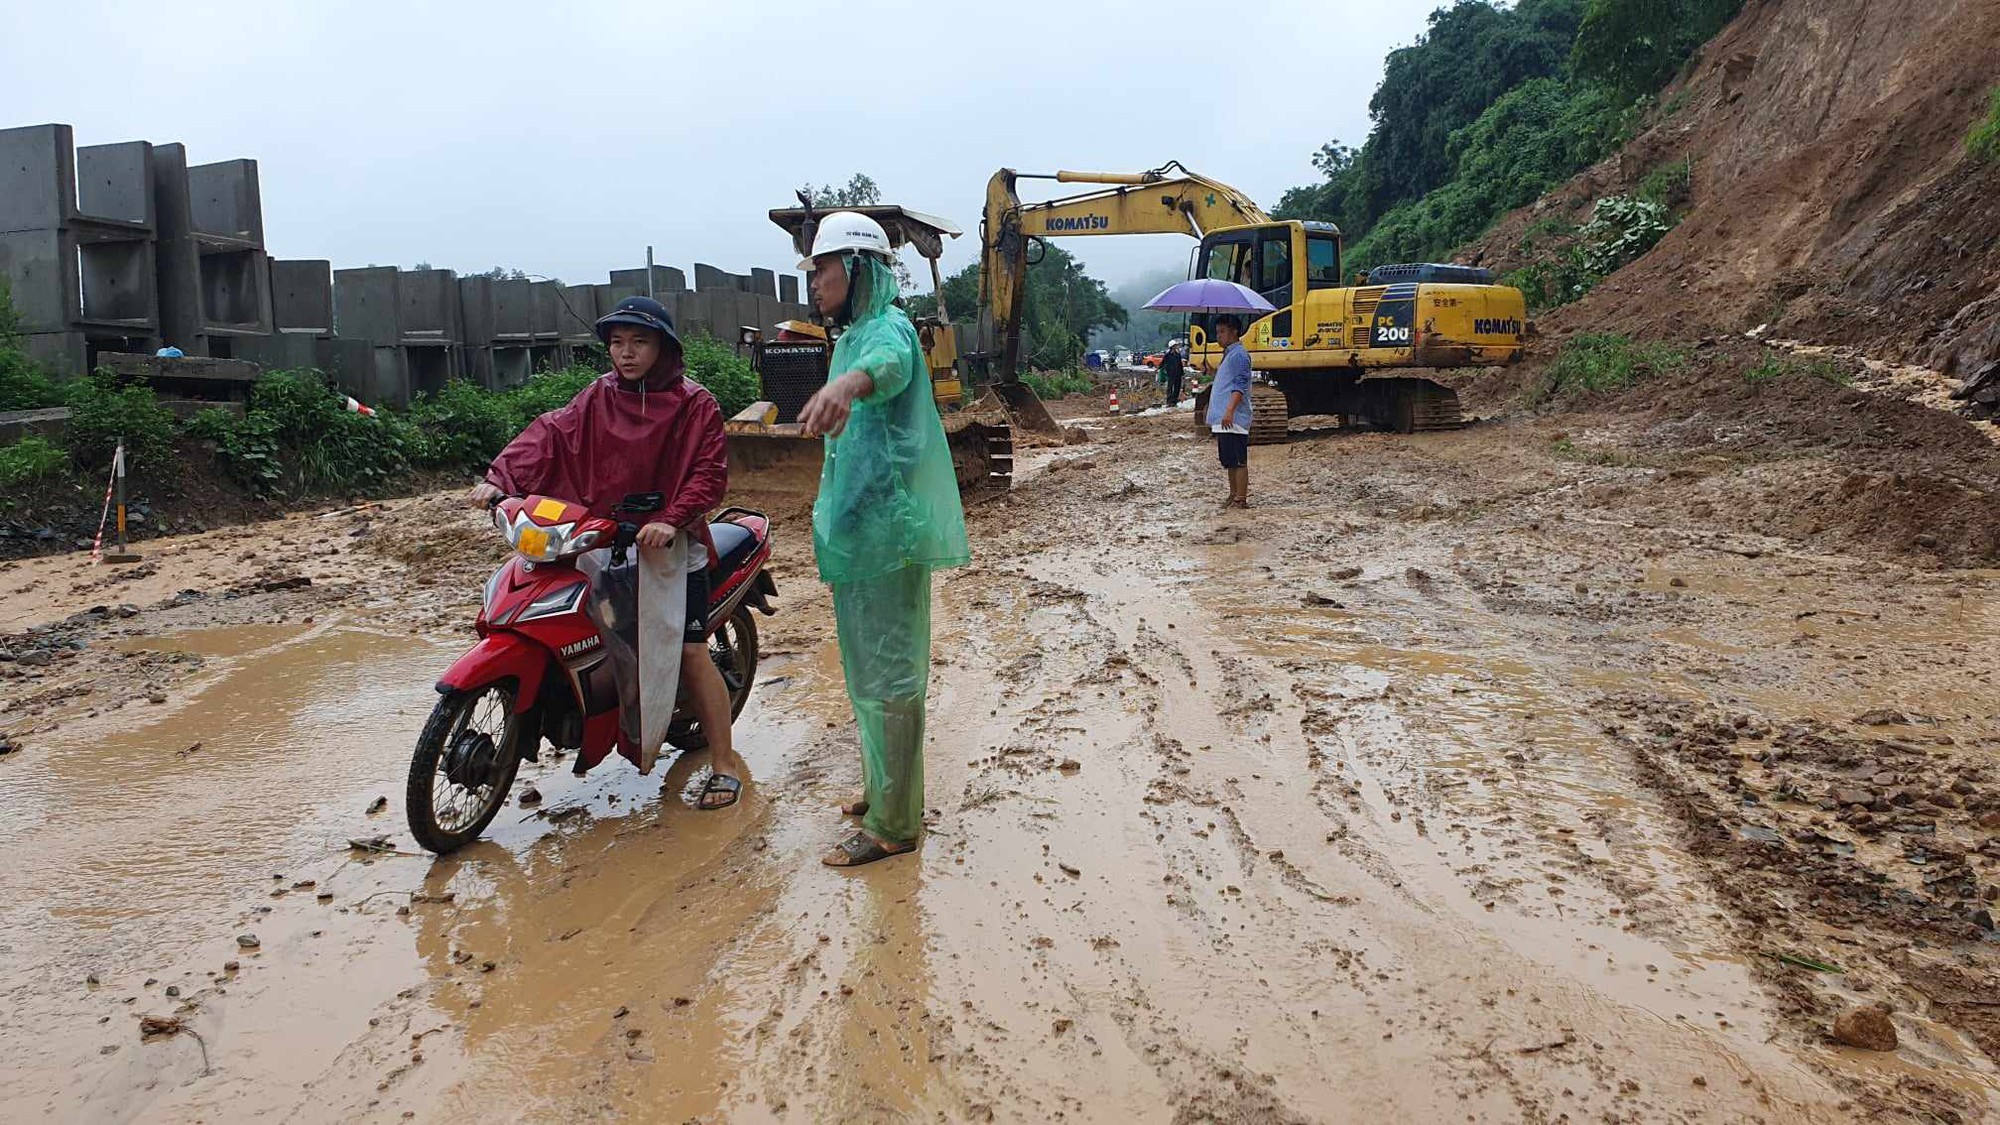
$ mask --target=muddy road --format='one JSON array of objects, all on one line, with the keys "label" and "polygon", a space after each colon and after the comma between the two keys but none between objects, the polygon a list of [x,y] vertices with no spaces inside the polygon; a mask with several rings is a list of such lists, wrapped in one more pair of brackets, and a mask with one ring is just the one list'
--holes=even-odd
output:
[{"label": "muddy road", "polygon": [[[1211,451],[1179,418],[1090,420],[1091,442],[1025,458],[1015,492],[972,510],[976,564],[941,580],[922,857],[844,874],[817,865],[859,776],[824,595],[811,580],[802,512],[778,503],[780,615],[764,622],[766,664],[738,737],[756,780],[737,810],[697,814],[684,796],[695,762],[647,779],[616,758],[581,780],[556,760],[522,770],[542,801],[505,810],[486,841],[441,862],[413,853],[400,816],[406,758],[500,546],[472,517],[433,496],[150,545],[139,569],[87,571],[66,557],[0,567],[12,632],[0,670],[0,855],[0,1094],[11,1118],[80,1121],[719,1120],[1308,1122],[1993,1120],[2000,1112],[2000,952],[1989,911],[2000,872],[2000,574],[1812,549],[1713,516],[1818,472],[1811,462],[1717,464],[1619,454],[1620,420],[1519,420],[1418,439],[1336,434],[1253,452],[1253,510],[1218,514]],[[1862,1003],[1887,1003],[1900,1046],[1884,1053],[1833,1042],[1835,1016]],[[143,1038],[140,1016],[180,1021]],[[382,833],[395,851],[349,848]]]}]

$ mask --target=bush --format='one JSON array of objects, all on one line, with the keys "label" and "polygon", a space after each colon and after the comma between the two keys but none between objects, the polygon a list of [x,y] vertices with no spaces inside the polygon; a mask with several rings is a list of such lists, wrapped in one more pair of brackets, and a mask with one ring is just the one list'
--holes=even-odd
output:
[{"label": "bush", "polygon": [[1691,189],[1694,156],[1690,155],[1680,160],[1671,161],[1652,170],[1641,183],[1638,194],[1641,199],[1661,205],[1671,210],[1687,202]]},{"label": "bush", "polygon": [[1995,86],[1990,93],[1987,113],[1974,127],[1967,137],[1966,146],[1968,153],[1975,157],[1991,162],[2000,163],[2000,86]]},{"label": "bush", "polygon": [[12,443],[0,446],[0,487],[9,488],[54,474],[62,470],[68,462],[68,456],[64,450],[40,437],[31,435]]},{"label": "bush", "polygon": [[63,403],[62,386],[46,375],[21,349],[8,342],[0,339],[0,411],[28,410],[59,406]]},{"label": "bush", "polygon": [[374,490],[386,487],[427,461],[430,438],[409,418],[384,410],[371,419],[345,410],[344,398],[317,371],[276,371],[260,378],[241,419],[217,407],[202,411],[186,425],[188,435],[213,442],[229,473],[259,494],[302,494]]},{"label": "bush", "polygon": [[1578,231],[1584,245],[1583,264],[1592,274],[1607,275],[1644,254],[1660,241],[1674,225],[1666,205],[1641,198],[1614,196],[1598,200],[1591,219]]},{"label": "bush", "polygon": [[1608,391],[1627,388],[1641,378],[1682,369],[1689,359],[1685,351],[1663,343],[1636,343],[1626,336],[1615,334],[1585,334],[1574,337],[1565,344],[1545,373],[1544,396],[1563,393]]},{"label": "bush", "polygon": [[1032,389],[1039,398],[1045,401],[1059,400],[1073,393],[1086,393],[1095,389],[1095,382],[1090,376],[1074,368],[1061,371],[1024,373],[1020,380]]},{"label": "bush", "polygon": [[711,392],[717,400],[725,419],[734,415],[761,398],[760,383],[749,362],[737,354],[732,347],[705,336],[684,337],[683,345],[688,374]]},{"label": "bush", "polygon": [[128,470],[162,468],[172,460],[176,421],[171,413],[159,405],[150,387],[143,384],[122,385],[109,369],[100,369],[88,377],[64,385],[64,403],[71,411],[63,439],[73,458],[83,468],[107,467],[118,442],[124,440]]}]

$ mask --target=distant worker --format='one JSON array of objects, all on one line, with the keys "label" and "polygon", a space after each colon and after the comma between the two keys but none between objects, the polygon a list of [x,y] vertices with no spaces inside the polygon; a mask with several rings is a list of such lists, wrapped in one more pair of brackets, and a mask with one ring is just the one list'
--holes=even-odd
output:
[{"label": "distant worker", "polygon": [[812,518],[819,576],[831,586],[838,644],[862,753],[863,794],[841,811],[861,818],[860,829],[822,858],[828,866],[853,867],[914,850],[921,832],[924,802],[923,747],[931,647],[931,572],[966,564],[970,554],[953,462],[934,399],[927,364],[912,322],[896,304],[898,290],[888,237],[879,223],[854,212],[837,212],[820,219],[808,262],[813,299],[831,326],[842,328],[829,363],[830,380],[804,406],[799,417],[807,434],[826,435],[823,471]]},{"label": "distant worker", "polygon": [[1233,314],[1223,314],[1214,321],[1214,337],[1224,349],[1224,355],[1215,373],[1206,420],[1216,439],[1219,461],[1227,474],[1230,492],[1223,508],[1248,508],[1248,440],[1252,418],[1250,399],[1251,360],[1240,341],[1243,328],[1241,321]]},{"label": "distant worker", "polygon": [[184,352],[176,346],[168,345],[157,350],[155,354],[157,358],[185,358]]},{"label": "distant worker", "polygon": [[1170,342],[1160,361],[1159,376],[1166,389],[1166,401],[1169,406],[1177,405],[1182,399],[1182,384],[1185,368],[1184,360],[1180,353],[1178,341]]}]

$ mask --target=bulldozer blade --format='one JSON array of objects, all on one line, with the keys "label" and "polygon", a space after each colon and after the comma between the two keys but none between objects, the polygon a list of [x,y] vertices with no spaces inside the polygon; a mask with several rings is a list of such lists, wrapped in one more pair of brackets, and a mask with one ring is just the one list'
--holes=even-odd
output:
[{"label": "bulldozer blade", "polygon": [[816,496],[823,462],[823,443],[819,438],[806,436],[797,424],[771,425],[757,427],[732,424],[728,427],[726,442],[730,487]]},{"label": "bulldozer blade", "polygon": [[1019,382],[999,382],[989,386],[989,392],[996,395],[1005,408],[1013,424],[1029,431],[1047,434],[1060,434],[1061,428],[1031,387]]}]

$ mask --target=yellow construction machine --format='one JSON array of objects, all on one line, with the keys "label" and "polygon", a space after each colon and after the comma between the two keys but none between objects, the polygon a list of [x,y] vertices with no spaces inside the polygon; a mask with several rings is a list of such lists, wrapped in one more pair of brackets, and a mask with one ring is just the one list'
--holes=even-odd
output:
[{"label": "yellow construction machine", "polygon": [[[753,487],[809,492],[817,488],[822,444],[804,434],[796,419],[808,398],[828,381],[831,343],[826,327],[816,322],[788,321],[773,327],[768,339],[764,328],[746,328],[741,343],[748,348],[761,383],[763,399],[727,422],[731,477]],[[1008,490],[1014,465],[1012,431],[1007,412],[991,399],[969,405],[959,366],[958,331],[944,305],[938,262],[946,238],[960,237],[960,229],[946,220],[896,206],[847,207],[880,223],[896,249],[909,245],[927,260],[938,292],[936,313],[914,316],[963,495]],[[809,254],[817,219],[814,208],[807,206],[770,211],[771,220],[790,234],[801,257]]]},{"label": "yellow construction machine", "polygon": [[[1182,232],[1199,240],[1189,276],[1235,281],[1263,295],[1277,310],[1249,324],[1242,340],[1258,370],[1274,385],[1253,387],[1253,442],[1282,441],[1290,417],[1325,414],[1404,432],[1457,428],[1464,422],[1455,391],[1424,377],[1372,374],[1377,371],[1512,364],[1523,358],[1528,332],[1524,296],[1514,287],[1491,284],[1487,270],[1436,264],[1383,266],[1350,283],[1344,274],[1342,234],[1335,224],[1272,219],[1240,191],[1171,163],[1142,173],[1074,172],[1033,175],[1002,169],[990,179],[982,225],[981,302],[991,310],[1000,344],[996,354],[984,356],[1003,385],[1017,381],[1025,271],[1039,259],[1038,245],[1047,238]],[[1043,202],[1022,203],[1015,187],[1024,178],[1100,186],[1085,193]],[[1188,329],[1191,359],[1212,369],[1221,351],[1211,340],[1213,315],[1195,314]]]}]

